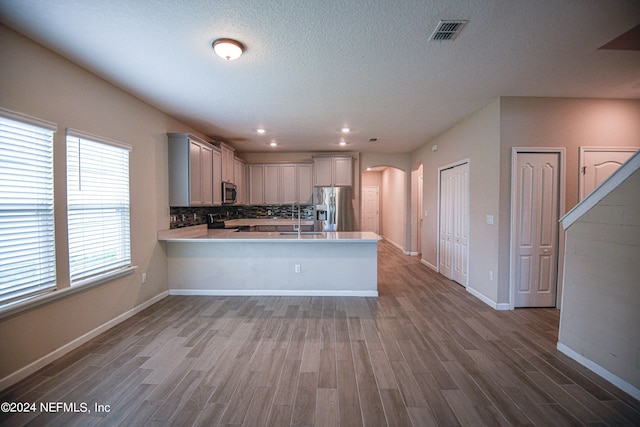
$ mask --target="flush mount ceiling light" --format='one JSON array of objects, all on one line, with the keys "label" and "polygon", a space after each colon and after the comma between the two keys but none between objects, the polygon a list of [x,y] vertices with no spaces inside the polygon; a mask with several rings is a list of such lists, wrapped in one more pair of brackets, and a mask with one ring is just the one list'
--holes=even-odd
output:
[{"label": "flush mount ceiling light", "polygon": [[244,51],[244,47],[243,44],[235,40],[227,38],[221,38],[214,41],[212,45],[214,50],[217,55],[224,59],[229,60],[234,60],[241,56]]}]

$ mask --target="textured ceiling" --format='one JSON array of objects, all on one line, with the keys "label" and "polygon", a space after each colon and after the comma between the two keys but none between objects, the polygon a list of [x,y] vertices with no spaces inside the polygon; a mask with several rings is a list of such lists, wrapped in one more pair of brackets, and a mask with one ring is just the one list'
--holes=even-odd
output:
[{"label": "textured ceiling", "polygon": [[[412,151],[499,96],[540,96],[561,97],[640,98],[640,52],[597,49],[640,23],[639,0],[415,0],[354,1],[350,0],[297,1],[293,0],[124,0],[120,1],[56,0],[0,0],[0,21],[213,138],[227,140],[240,151],[273,151],[267,143],[275,138],[281,151],[350,151],[399,153]],[[214,55],[210,42],[219,37],[234,37],[248,47],[242,58],[228,63]],[[469,19],[462,33],[453,42],[431,42],[427,40],[441,19]],[[338,147],[340,127],[353,127],[346,148]],[[259,136],[254,129],[264,127],[268,133]]]}]

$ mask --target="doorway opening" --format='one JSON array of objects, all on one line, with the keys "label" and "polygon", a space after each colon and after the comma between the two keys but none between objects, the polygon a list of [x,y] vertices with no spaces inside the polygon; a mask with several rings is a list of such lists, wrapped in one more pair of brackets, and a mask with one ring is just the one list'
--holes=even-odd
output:
[{"label": "doorway opening", "polygon": [[[407,211],[406,206],[407,198],[406,194],[407,184],[405,171],[391,166],[382,165],[370,167],[362,171],[361,178],[361,217],[362,231],[366,227],[373,228],[377,226],[379,235],[407,254],[406,245],[407,241],[406,236]],[[377,220],[376,217],[376,186],[377,188]],[[367,198],[371,202],[365,202]]]}]

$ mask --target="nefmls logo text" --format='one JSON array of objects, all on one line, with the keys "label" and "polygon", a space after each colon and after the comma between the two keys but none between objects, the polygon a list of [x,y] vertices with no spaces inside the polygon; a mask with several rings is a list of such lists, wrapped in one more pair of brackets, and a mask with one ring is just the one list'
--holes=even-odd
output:
[{"label": "nefmls logo text", "polygon": [[87,403],[83,402],[78,403],[76,402],[40,402],[40,411],[50,413],[64,412],[81,413],[85,413],[89,412],[89,408]]}]

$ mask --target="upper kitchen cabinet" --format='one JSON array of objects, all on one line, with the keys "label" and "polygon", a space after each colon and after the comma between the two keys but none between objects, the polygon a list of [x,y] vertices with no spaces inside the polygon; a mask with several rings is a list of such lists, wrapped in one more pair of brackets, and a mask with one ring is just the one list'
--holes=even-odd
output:
[{"label": "upper kitchen cabinet", "polygon": [[237,197],[236,204],[243,204],[247,203],[246,178],[246,166],[245,162],[237,157],[234,157],[234,165],[233,169],[234,173],[234,177],[233,182],[235,183],[237,192]]},{"label": "upper kitchen cabinet", "polygon": [[222,158],[221,149],[217,147],[213,147],[213,204],[217,206],[221,206],[223,201],[222,196]]},{"label": "upper kitchen cabinet", "polygon": [[205,141],[187,133],[169,133],[168,137],[169,173],[169,204],[174,207],[197,206],[213,206],[213,157],[214,147]]},{"label": "upper kitchen cabinet", "polygon": [[227,182],[234,183],[234,159],[235,161],[234,153],[234,149],[224,143],[219,143],[222,155],[222,181]]},{"label": "upper kitchen cabinet", "polygon": [[276,163],[272,164],[249,164],[249,203],[254,204],[278,204],[301,203],[310,203],[312,196],[312,175],[313,165],[310,163]]},{"label": "upper kitchen cabinet", "polygon": [[297,163],[293,164],[281,164],[281,203],[300,203],[304,204],[311,203],[313,186],[312,175],[313,165],[310,163]]},{"label": "upper kitchen cabinet", "polygon": [[352,186],[353,180],[353,166],[352,157],[348,156],[318,156],[313,158],[314,162],[314,186]]},{"label": "upper kitchen cabinet", "polygon": [[264,165],[258,164],[248,164],[249,188],[249,204],[264,204]]}]

